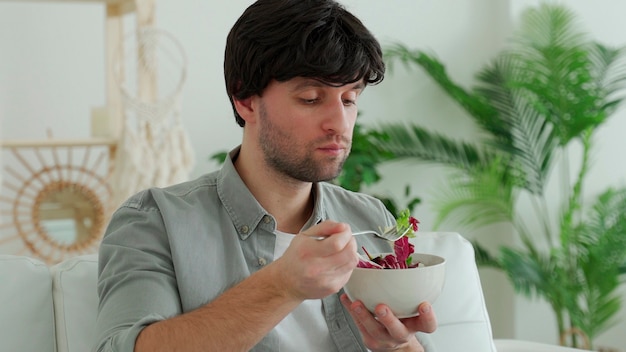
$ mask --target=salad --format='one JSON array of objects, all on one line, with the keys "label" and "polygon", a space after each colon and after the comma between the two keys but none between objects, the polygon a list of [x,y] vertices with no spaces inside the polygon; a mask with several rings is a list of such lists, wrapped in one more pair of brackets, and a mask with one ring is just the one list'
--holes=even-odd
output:
[{"label": "salad", "polygon": [[396,225],[399,230],[410,227],[409,231],[403,236],[394,242],[394,250],[395,254],[390,254],[383,256],[372,257],[364,247],[362,247],[369,260],[360,259],[357,267],[362,268],[385,269],[405,269],[418,267],[420,263],[412,263],[411,253],[414,253],[414,245],[409,242],[409,238],[413,238],[418,230],[419,221],[411,215],[409,209],[404,209],[396,220]]}]

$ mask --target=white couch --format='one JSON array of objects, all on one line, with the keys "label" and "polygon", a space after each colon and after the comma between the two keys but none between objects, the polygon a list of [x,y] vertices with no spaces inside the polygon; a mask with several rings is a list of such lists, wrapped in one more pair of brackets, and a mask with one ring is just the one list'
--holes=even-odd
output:
[{"label": "white couch", "polygon": [[[0,351],[14,352],[90,352],[97,306],[96,280],[97,274],[97,255],[88,255],[72,258],[50,267],[37,260],[22,256],[0,255],[0,334]],[[563,352],[580,350],[536,343],[512,340],[493,340],[490,326],[471,244],[457,233],[421,233],[414,241],[418,251],[441,255],[447,259],[444,291],[434,304],[440,327],[431,335],[439,352]]]}]

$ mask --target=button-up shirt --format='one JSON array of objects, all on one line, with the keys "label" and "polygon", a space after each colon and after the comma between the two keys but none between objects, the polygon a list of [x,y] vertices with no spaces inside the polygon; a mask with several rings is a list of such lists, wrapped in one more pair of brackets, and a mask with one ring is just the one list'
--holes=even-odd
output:
[{"label": "button-up shirt", "polygon": [[[230,288],[273,261],[276,219],[260,205],[240,178],[233,164],[238,152],[238,148],[231,152],[221,169],[191,181],[169,187],[145,190],[133,196],[118,208],[111,218],[99,250],[98,294],[100,301],[96,329],[97,351],[132,352],[138,333],[149,324],[191,311],[210,302]],[[314,184],[314,212],[302,230],[326,219],[349,223],[353,231],[372,229],[395,224],[395,220],[380,201],[368,195],[348,191],[332,184],[323,182]],[[322,303],[324,317],[338,352],[366,351],[356,325],[338,299],[340,292],[323,298]],[[392,249],[386,241],[366,236],[358,236],[359,245],[375,252],[388,252]],[[278,351],[279,343],[277,333],[272,329],[251,351]],[[237,338],[237,331],[232,331],[232,338]]]}]

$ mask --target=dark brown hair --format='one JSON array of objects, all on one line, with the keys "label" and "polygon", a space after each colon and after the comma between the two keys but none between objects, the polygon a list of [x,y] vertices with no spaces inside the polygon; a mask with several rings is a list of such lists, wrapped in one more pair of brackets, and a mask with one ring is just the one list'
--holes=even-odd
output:
[{"label": "dark brown hair", "polygon": [[377,84],[383,80],[385,68],[379,43],[359,19],[346,10],[343,6],[332,0],[259,0],[247,8],[231,29],[227,38],[224,60],[224,69],[226,88],[238,124],[243,127],[245,123],[234,108],[233,99],[245,99],[254,95],[260,96],[271,80],[284,81],[297,77],[310,77],[332,85],[342,85],[363,80],[365,84]]}]

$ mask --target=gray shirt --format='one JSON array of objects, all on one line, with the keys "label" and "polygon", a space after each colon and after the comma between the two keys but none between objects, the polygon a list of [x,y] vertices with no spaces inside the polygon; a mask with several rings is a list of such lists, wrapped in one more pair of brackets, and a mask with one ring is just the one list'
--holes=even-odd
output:
[{"label": "gray shirt", "polygon": [[[96,329],[96,351],[133,352],[135,340],[141,329],[152,323],[191,311],[211,301],[233,286],[272,261],[275,242],[276,221],[256,200],[242,181],[233,165],[231,158],[236,158],[239,149],[234,149],[220,170],[191,181],[166,188],[145,190],[128,199],[113,215],[99,249],[99,265],[98,292],[100,300]],[[380,201],[368,195],[351,192],[328,183],[314,184],[315,199],[314,212],[303,230],[325,219],[349,223],[353,231],[372,229],[393,224],[395,220]],[[336,293],[323,299],[323,310],[332,338],[339,352],[366,351],[357,328],[349,314],[342,306]],[[358,236],[359,246],[381,252],[391,251],[387,242],[370,237]],[[251,351],[277,351],[279,342],[276,333],[271,331]]]}]

